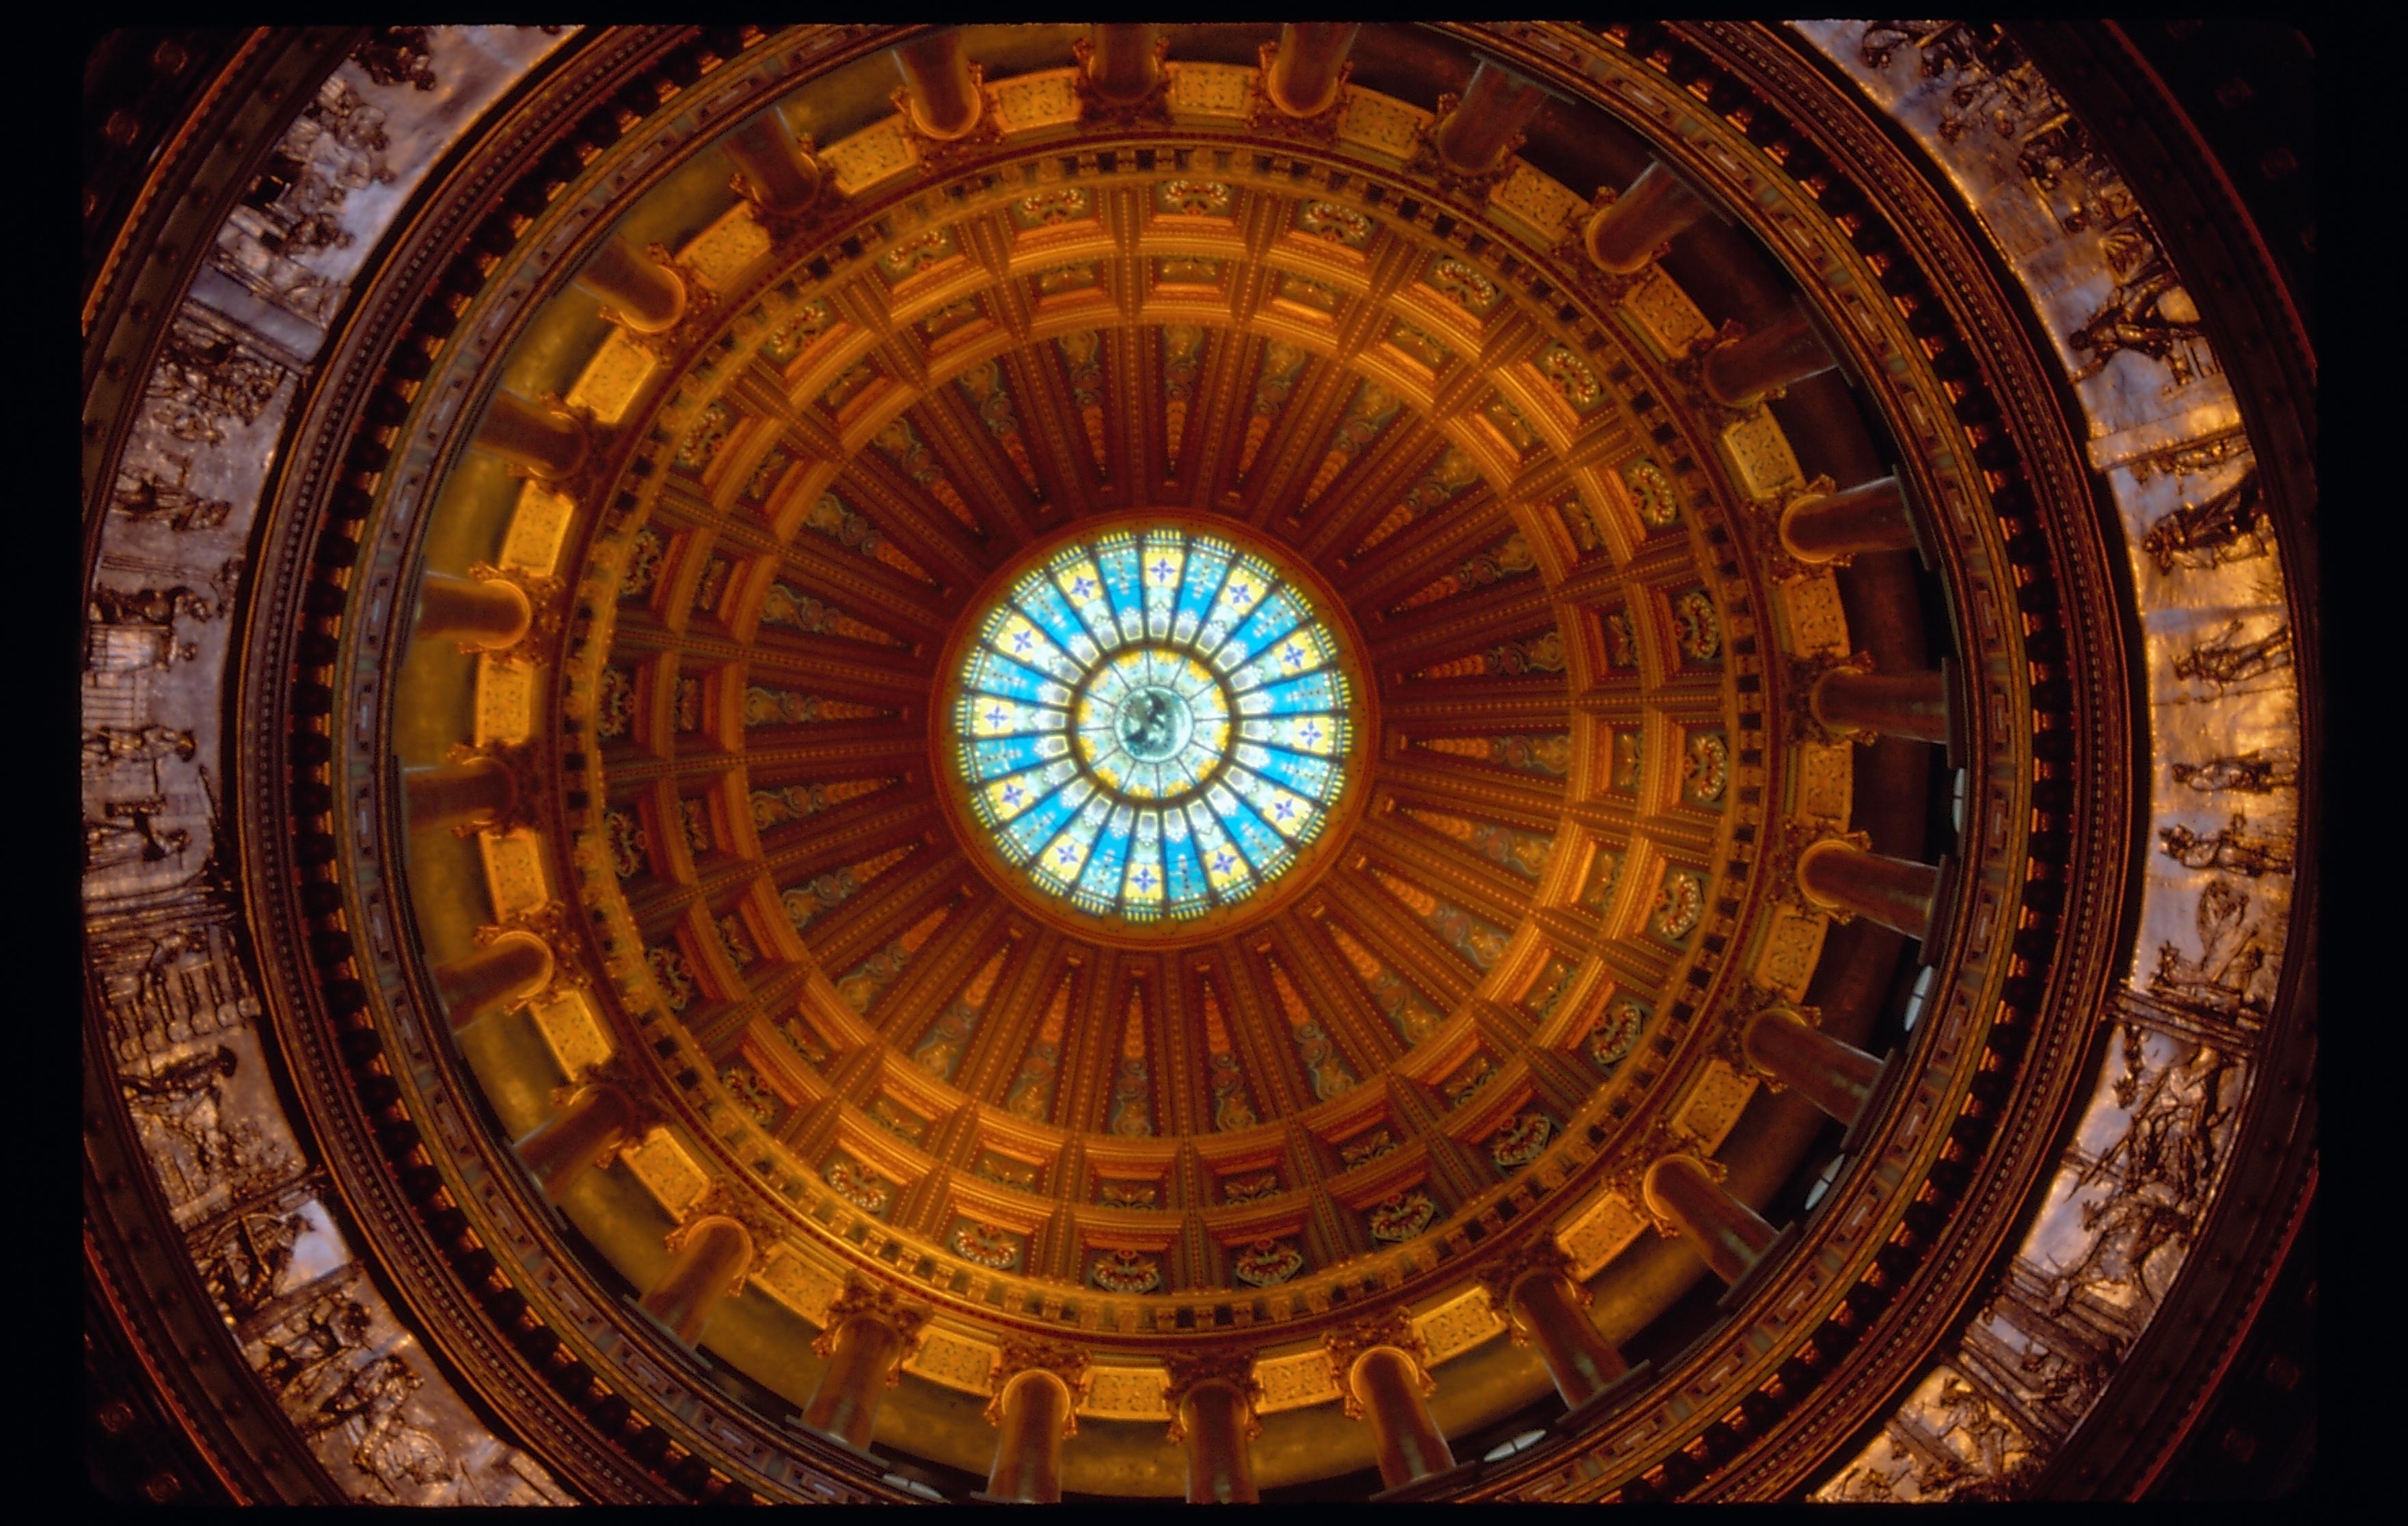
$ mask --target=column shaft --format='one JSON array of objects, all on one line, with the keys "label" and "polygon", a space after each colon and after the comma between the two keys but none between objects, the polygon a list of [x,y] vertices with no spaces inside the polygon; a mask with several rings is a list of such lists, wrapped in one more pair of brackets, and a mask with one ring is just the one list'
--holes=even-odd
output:
[{"label": "column shaft", "polygon": [[1514,140],[1545,100],[1541,90],[1483,60],[1457,104],[1436,127],[1435,147],[1441,164],[1460,175],[1483,175],[1496,168],[1511,151]]},{"label": "column shaft", "polygon": [[866,1447],[869,1441],[880,1399],[902,1344],[900,1335],[883,1320],[858,1314],[843,1320],[835,1332],[828,1365],[801,1418],[804,1423],[840,1438],[856,1447]]},{"label": "column shaft", "polygon": [[559,409],[529,402],[508,392],[497,392],[474,438],[474,447],[516,464],[539,480],[555,481],[570,474],[583,462],[588,446],[574,420]]},{"label": "column shaft", "polygon": [[503,933],[491,943],[433,972],[437,991],[448,1009],[452,1027],[461,1029],[489,1013],[530,997],[550,984],[554,971],[552,951],[541,940],[521,929]]},{"label": "column shaft", "polygon": [[734,1219],[710,1215],[692,1226],[666,1271],[641,1301],[641,1305],[689,1345],[697,1342],[710,1312],[722,1299],[734,1292],[752,1261],[753,1249],[750,1234]]},{"label": "column shaft", "polygon": [[1455,1465],[1448,1443],[1429,1413],[1422,1392],[1419,1368],[1410,1354],[1392,1346],[1375,1346],[1356,1359],[1348,1380],[1373,1425],[1378,1461],[1384,1487],[1392,1490]]},{"label": "column shaft", "polygon": [[1782,515],[1780,534],[1784,548],[1801,560],[1821,563],[1861,552],[1913,549],[1917,541],[1900,481],[1894,475],[1868,482],[1843,491],[1799,498]]},{"label": "column shaft", "polygon": [[1100,23],[1093,26],[1092,48],[1086,66],[1089,84],[1105,102],[1123,104],[1142,100],[1158,84],[1163,70],[1157,49],[1160,26],[1152,23]]},{"label": "column shaft", "polygon": [[1829,840],[1811,845],[1798,859],[1798,885],[1807,898],[1820,905],[1862,915],[1919,941],[1928,936],[1941,873],[1936,866],[1878,855]]},{"label": "column shaft", "polygon": [[964,137],[977,126],[984,106],[966,51],[964,36],[959,28],[949,28],[896,47],[893,51],[908,92],[912,122],[924,136],[942,142]]},{"label": "column shaft", "polygon": [[1762,330],[1722,344],[1708,353],[1702,375],[1710,395],[1727,407],[1744,407],[1767,394],[1835,366],[1806,315],[1794,308]]},{"label": "column shaft", "polygon": [[1343,85],[1345,63],[1362,25],[1358,22],[1285,22],[1266,79],[1265,93],[1274,108],[1293,118],[1313,117],[1334,106]]},{"label": "column shaft", "polygon": [[624,1143],[635,1130],[633,1107],[617,1087],[596,1084],[580,1087],[561,1112],[517,1143],[520,1157],[549,1199],[557,1203],[586,1171],[595,1166],[604,1152]]},{"label": "column shaft", "polygon": [[1567,1407],[1576,1407],[1627,1370],[1627,1363],[1595,1327],[1571,1283],[1561,1272],[1550,1269],[1528,1273],[1514,1285],[1510,1303],[1537,1347]]},{"label": "column shaft", "polygon": [[1939,669],[1898,674],[1866,674],[1836,669],[1820,675],[1810,693],[1810,710],[1818,723],[1836,732],[1869,731],[1942,744],[1948,742],[1950,699],[1943,674]]},{"label": "column shaft", "polygon": [[470,579],[430,571],[422,581],[414,633],[422,639],[449,639],[494,650],[511,647],[523,638],[531,623],[531,608],[524,593],[516,584],[502,579]]},{"label": "column shaft", "polygon": [[796,141],[781,113],[773,107],[753,116],[729,134],[723,143],[726,153],[742,179],[748,194],[756,206],[773,212],[798,212],[815,202],[823,187],[823,171],[817,164],[800,153]]},{"label": "column shaft", "polygon": [[624,238],[613,238],[602,245],[574,278],[575,283],[595,295],[616,312],[623,325],[638,334],[658,334],[672,328],[684,314],[688,299],[683,281],[673,271],[630,248]]},{"label": "column shaft", "polygon": [[997,1447],[986,1491],[992,1498],[1025,1503],[1058,1503],[1060,1498],[1060,1450],[1065,1422],[1069,1417],[1070,1397],[1067,1385],[1052,1373],[1031,1370],[1013,1376],[1003,1390]]},{"label": "column shaft", "polygon": [[502,818],[515,803],[515,790],[509,770],[492,757],[475,756],[463,763],[403,770],[405,817],[408,831],[418,832],[456,826],[484,826]]},{"label": "column shaft", "polygon": [[1775,1006],[1755,1015],[1742,1035],[1742,1052],[1753,1064],[1811,1100],[1819,1109],[1844,1125],[1853,1123],[1866,1102],[1880,1069],[1880,1060],[1815,1029],[1791,1009]]},{"label": "column shaft", "polygon": [[1246,1435],[1249,1416],[1245,1398],[1226,1382],[1207,1382],[1195,1389],[1183,1399],[1181,1411],[1187,1466],[1187,1503],[1259,1503],[1259,1495],[1252,1479]]},{"label": "column shaft", "polygon": [[1653,162],[1611,205],[1593,215],[1584,231],[1585,246],[1592,260],[1610,274],[1629,275],[1644,267],[1662,245],[1696,223],[1707,211],[1704,204],[1660,164]]},{"label": "column shaft", "polygon": [[1727,1283],[1736,1282],[1778,1236],[1772,1225],[1725,1191],[1698,1161],[1684,1155],[1661,1159],[1650,1167],[1641,1188],[1650,1206],[1672,1223],[1682,1237],[1692,1243],[1711,1270]]}]

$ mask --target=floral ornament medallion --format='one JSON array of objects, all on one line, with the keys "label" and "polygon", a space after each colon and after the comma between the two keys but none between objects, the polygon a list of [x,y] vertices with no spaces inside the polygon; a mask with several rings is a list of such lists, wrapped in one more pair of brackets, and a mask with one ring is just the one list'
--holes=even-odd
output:
[{"label": "floral ornament medallion", "polygon": [[1140,939],[1265,914],[1306,880],[1301,871],[1327,846],[1359,780],[1368,697],[1335,599],[1276,547],[1234,531],[1135,519],[1081,530],[1038,549],[1009,570],[963,622],[938,729],[939,771],[953,778],[955,820],[1004,885],[1033,908],[1107,934]]}]

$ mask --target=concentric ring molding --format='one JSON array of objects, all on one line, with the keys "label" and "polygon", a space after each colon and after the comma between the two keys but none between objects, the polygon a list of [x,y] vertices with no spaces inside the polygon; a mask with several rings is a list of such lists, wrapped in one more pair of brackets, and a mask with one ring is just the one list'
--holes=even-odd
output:
[{"label": "concentric ring molding", "polygon": [[[2003,665],[1987,655],[1976,669],[1977,692],[1994,692],[2011,708],[2030,697],[2039,724],[2000,725],[1985,739],[1981,721],[2006,722],[2022,712],[1976,705],[1975,756],[1987,756],[1994,741],[2028,738],[2030,750],[2002,754],[2000,767],[1976,769],[1963,818],[1971,829],[1946,938],[1931,942],[1941,971],[1911,1044],[1927,1070],[1923,1085],[1902,1088],[1863,1152],[1809,1219],[1795,1255],[1785,1259],[1761,1284],[1747,1313],[1770,1312],[1771,1322],[1742,1318],[1717,1339],[1701,1343],[1659,1377],[1654,1392],[1635,1398],[1617,1432],[1585,1444],[1568,1468],[1561,1454],[1535,1454],[1502,1470],[1487,1487],[1531,1494],[1594,1493],[1631,1480],[1627,1496],[1713,1490],[1759,1492],[1788,1488],[1762,1469],[1794,1479],[1795,1470],[1830,1454],[1830,1441],[1898,1390],[1930,1346],[1927,1331],[1949,1308],[1961,1308],[1988,1252],[2001,1242],[2050,1144],[2051,1120],[2064,1116],[2077,1088],[2088,1013],[2097,1008],[2081,994],[2094,989],[2108,951],[2090,945],[2066,950],[2057,929],[2097,926],[2114,892],[2098,882],[2114,857],[2086,845],[2116,841],[2119,799],[2112,625],[2100,615],[2100,556],[2066,532],[2081,516],[2068,519],[2059,507],[2083,502],[2087,490],[2047,408],[2025,406],[2048,396],[2023,357],[2013,310],[1992,296],[1979,261],[1950,243],[1945,210],[1933,211],[1913,172],[1900,174],[1887,149],[1864,137],[1824,85],[1799,70],[1780,47],[1744,30],[1698,34],[1618,34],[1643,64],[1563,29],[1467,29],[1539,77],[1570,60],[1583,73],[1552,77],[1569,92],[1590,95],[1592,79],[1610,85],[1609,97],[1650,125],[1644,135],[1698,181],[1731,194],[1732,205],[1770,209],[1769,248],[1820,251],[1819,261],[1792,264],[1810,300],[1828,303],[1835,320],[1829,330],[1845,350],[1872,335],[1873,350],[1853,368],[1885,397],[1882,411],[1893,422],[1911,421],[1905,439],[1928,440],[1928,449],[1909,449],[1902,467],[1921,500],[1949,506],[1943,516],[1974,539],[1945,535],[1936,549],[1962,627],[1956,634],[1988,653],[2004,638],[2025,642],[2023,657]],[[745,1480],[748,1488],[824,1493],[829,1487],[886,1491],[816,1444],[764,1429],[742,1408],[662,1375],[679,1371],[686,1358],[639,1327],[606,1332],[609,1292],[585,1267],[553,1260],[552,1231],[509,1169],[493,1174],[480,1133],[493,1127],[486,1106],[523,1116],[537,1098],[462,1089],[446,1042],[420,1026],[418,1013],[435,1010],[411,991],[420,978],[406,962],[385,964],[401,1003],[389,1007],[353,982],[353,968],[334,956],[345,924],[372,930],[375,941],[393,946],[389,904],[368,867],[378,856],[374,831],[351,839],[346,859],[361,893],[350,913],[293,915],[293,903],[272,904],[269,924],[296,956],[303,945],[299,931],[311,929],[310,951],[325,970],[325,1015],[296,1023],[305,1003],[315,1000],[272,967],[267,984],[284,1047],[321,1078],[297,1089],[320,1124],[320,1136],[338,1143],[351,1162],[338,1179],[379,1260],[411,1268],[413,1307],[462,1339],[437,1341],[448,1360],[467,1362],[474,1383],[515,1425],[550,1437],[543,1449],[584,1459],[578,1464],[580,1478],[610,1479],[603,1488],[712,1492],[714,1463]],[[1488,1031],[1509,991],[1545,976],[1537,941],[1579,944],[1601,925],[1634,930],[1647,910],[1627,874],[1598,923],[1582,919],[1575,873],[1560,856],[1547,866],[1530,914],[1537,940],[1514,943],[1474,997],[1394,1069],[1394,1074],[1427,1068],[1411,1058],[1453,1051],[1465,1037]],[[1641,586],[1651,562],[1643,519],[1626,511],[1627,486],[1603,472],[1582,480],[1594,495],[1595,528],[1612,543],[1614,569],[1584,572],[1567,547],[1577,547],[1576,531],[1516,502],[1508,518],[1481,521],[1484,526],[1512,522],[1527,540],[1556,608],[1575,610],[1636,569]],[[396,584],[395,574],[413,563],[401,554],[414,533],[407,518],[385,521],[358,569],[323,574],[308,594],[308,638],[295,648],[303,686],[293,692],[294,736],[317,735],[308,698],[323,661],[309,644],[329,632],[340,632],[347,664],[372,674],[378,668],[347,609],[346,587],[375,596],[358,606],[370,614],[368,640]],[[1401,1271],[1426,1334],[1458,1339],[1480,1325],[1480,1298],[1457,1296],[1447,1276],[1519,1237],[1522,1211],[1513,1216],[1516,1232],[1440,1242],[1440,1261],[1414,1279],[1414,1245],[1360,1283],[1375,1300],[1383,1277]],[[680,63],[678,38],[664,38],[661,95],[681,97],[666,126],[675,137],[764,67],[796,68],[809,50],[741,50],[736,65]],[[1704,478],[1746,477],[1748,465],[1767,458],[1737,438],[1721,442],[1722,457],[1691,445],[1687,468],[1666,462],[1682,482],[1689,514],[1703,528],[1697,544],[1737,552],[1742,569],[1752,564],[1744,526],[1748,511],[1727,518],[1715,499],[1732,495]],[[686,1145],[733,1180],[748,1180],[744,1152],[731,1147],[743,1134],[729,1092],[706,1075],[682,1099],[665,1098],[678,1117]],[[328,445],[321,460],[330,465],[347,439],[354,484],[424,482],[400,464],[387,466],[386,444],[408,452],[445,438],[414,423],[395,439],[388,425],[351,436],[316,428],[311,435]],[[280,770],[247,770],[242,787],[259,820],[292,809],[303,829],[289,840],[306,863],[321,837],[303,799],[320,767],[296,745],[289,801]],[[606,909],[606,933],[622,943],[617,973],[628,977],[631,1014],[656,1018],[649,1033],[620,1026],[622,1046],[660,1039],[678,1056],[667,1069],[705,1057],[682,1025],[657,1021],[655,990],[624,958],[637,921]],[[1634,381],[1607,378],[1615,395],[1639,413],[1683,393],[1675,364],[1680,344],[1648,338],[1643,324],[1627,360]],[[299,592],[304,579],[278,571],[308,554],[322,568],[341,568],[341,533],[320,539],[304,518],[272,527],[260,578],[263,590]],[[534,167],[535,151],[523,157],[540,201],[544,179],[577,181],[637,206],[645,187],[630,180],[627,167],[648,152],[596,159],[594,178],[580,181],[575,166],[554,152],[557,172]],[[1512,252],[1492,272],[1517,280],[1515,260],[1590,288],[1580,306],[1620,300],[1639,311],[1638,294],[1583,275],[1584,266],[1553,266],[1541,238],[1517,248],[1515,235],[1499,246]],[[447,876],[471,898],[487,873],[495,839],[439,870],[440,856],[413,844],[411,883],[419,891]],[[1646,1093],[1625,1094],[1644,1120],[1704,1055],[1709,1025],[1686,1028],[1679,1048]],[[1738,594],[1707,578],[1727,634],[1745,631],[1755,609],[1774,611],[1776,629],[1787,597],[1749,586]],[[458,302],[419,305],[413,341],[448,366],[466,353],[439,308]],[[1279,1414],[1266,1449],[1275,1456],[1309,1435],[1313,1447],[1347,1432],[1311,1425],[1313,1408]],[[1499,226],[1548,203],[1543,185],[1526,172],[1500,187],[1493,204]],[[586,79],[639,75],[642,46],[594,50],[574,62]],[[1868,217],[1853,176],[1839,173],[1818,145],[1845,143],[1838,161],[1886,177],[1876,201],[1905,212]],[[1638,631],[1642,666],[1666,674],[1673,627],[1668,608]],[[1574,1184],[1609,1176],[1620,1144],[1610,1139],[1595,1150],[1586,1135],[1567,1132],[1561,1149],[1578,1143],[1595,1158],[1570,1168]],[[1488,1343],[1444,1362],[1441,1382],[1498,1369],[1502,1343]],[[263,698],[280,695],[289,669],[273,642],[261,642],[253,687]],[[656,463],[685,437],[707,395],[672,402],[676,423],[658,447],[647,446],[638,455]],[[1476,894],[1484,872],[1434,850],[1417,861],[1424,871],[1452,876],[1463,894]],[[472,338],[490,333],[494,315],[528,311],[523,281],[510,290],[514,302],[490,299],[466,310]],[[622,569],[606,556],[586,587],[605,624]],[[1641,758],[1659,767],[1674,755],[1658,713],[1641,726]],[[1420,566],[1433,571],[1458,554],[1476,550],[1468,532],[1459,541],[1436,537],[1421,547]],[[1272,304],[1273,326],[1312,349],[1316,323],[1304,311],[1288,312]],[[823,56],[862,58],[873,38],[810,33]],[[1795,678],[1765,663],[1753,675],[1776,710]],[[1317,990],[1343,1002],[1345,986],[1338,965],[1300,972]],[[1063,166],[1073,181],[1106,185],[1124,170],[1100,163]],[[1310,1350],[1291,1360],[1272,1351],[1261,1373],[1268,1383],[1274,1371],[1308,1375],[1314,1363]],[[1602,999],[1603,986],[1581,973],[1559,987],[1566,1004]],[[275,871],[288,834],[270,832],[252,846],[255,862]],[[434,388],[428,419],[459,418],[453,411],[466,394],[448,386]],[[1588,651],[1561,625],[1575,682],[1587,682]],[[1010,1141],[1022,1148],[1069,1147],[1069,1140],[1021,1130]],[[1125,1344],[1132,1352],[1161,1340],[1210,1339],[1185,1330],[1152,1332]],[[1071,1339],[1111,1346],[1120,1331],[1054,1326]],[[296,508],[317,492],[305,470],[287,481]],[[1595,1222],[1595,1209],[1611,1201],[1594,1190],[1574,1215],[1573,1226]],[[1768,925],[1746,913],[1734,929],[1743,948]],[[1042,1316],[1048,1294],[1041,1280],[1029,1283],[1025,1308]],[[1341,172],[1373,180],[1395,173],[1357,158]],[[362,497],[346,497],[339,524],[356,523],[370,505]],[[339,1060],[314,1026],[349,1030]],[[1512,394],[1516,405],[1544,412],[1546,394],[1536,389]],[[1318,1105],[1323,1124],[1340,1120],[1348,1104],[1344,1096]],[[1935,1220],[1932,1209],[1974,1188],[1952,1219]],[[365,1150],[374,1133],[373,1148],[396,1161],[397,1173],[386,1177]],[[455,292],[479,287],[481,270],[445,278]],[[380,1029],[399,1045],[389,1052],[357,1041]],[[1760,1349],[1758,1332],[1770,1332],[1770,1355],[1729,1360],[1742,1348]],[[1976,985],[2006,998],[1994,1022]],[[1599,828],[1595,813],[1570,814],[1585,836]],[[2029,842],[1993,824],[2032,821]],[[2146,1023],[2159,1018],[2122,999],[2125,1016]],[[1892,301],[1865,304],[1854,293],[1886,288]],[[1331,283],[1343,305],[1361,288],[1343,281]],[[1771,799],[1789,799],[1780,770],[1773,770]],[[379,736],[373,723],[358,734],[371,757]],[[608,774],[593,757],[585,759],[589,785]],[[618,1448],[633,1470],[595,1448],[594,1441]],[[347,1071],[359,1088],[358,1108],[345,1101]],[[1182,136],[1211,135],[1209,123],[1182,122]],[[588,630],[591,661],[599,664],[604,643]],[[355,685],[372,709],[385,701],[366,684]],[[2249,1033],[2224,1035],[2217,1042],[2246,1049]],[[514,1359],[500,1358],[514,1342],[528,1356],[521,1367]],[[1800,1405],[1810,1389],[1841,1402]],[[507,260],[491,271],[495,283],[512,280]],[[540,826],[567,842],[562,816]],[[1431,223],[1426,205],[1399,228]],[[1923,1202],[1905,1205],[1906,1189],[1920,1182]],[[1144,1147],[1118,1159],[1123,1166],[1142,1164]],[[1455,1203],[1466,1227],[1478,1202]],[[1202,67],[1173,70],[1192,82],[1208,75]],[[290,615],[264,619],[255,628],[272,632]],[[596,1221],[574,1201],[569,1207],[590,1230]],[[384,289],[405,294],[404,305],[416,301],[406,281]],[[1953,271],[1956,280],[1933,283],[1926,270]],[[1577,321],[1568,336],[1575,351],[1585,341]],[[1467,448],[1485,439],[1479,427],[1466,428]],[[864,1265],[849,1251],[838,1251],[838,1265]],[[501,1332],[504,1340],[480,1342],[478,1329]],[[308,966],[300,957],[276,962],[299,972]],[[1986,1056],[1970,1083],[1963,1063]],[[1323,1276],[1310,1286],[1333,1288],[1348,1278]],[[578,946],[579,936],[563,928],[564,948]],[[1278,185],[1281,170],[1262,178],[1262,190]],[[1068,1301],[1099,1312],[1111,1302]],[[690,1419],[696,1404],[718,1418]],[[383,332],[404,335],[409,324],[393,323]],[[411,1117],[428,1118],[433,1128],[423,1134]],[[1567,215],[1578,206],[1567,197],[1555,206]],[[1070,331],[1067,322],[1032,338]],[[1386,851],[1412,857],[1400,839]],[[1443,1084],[1446,1073],[1426,1073],[1420,1079]],[[591,139],[595,116],[576,130]],[[834,360],[812,374],[830,380]],[[1280,265],[1276,248],[1265,252],[1267,264]],[[1495,1199],[1500,1210],[1513,1201],[1503,1192]],[[605,1250],[625,1261],[624,1245]],[[1042,79],[1021,88],[1041,94]],[[2012,955],[2000,936],[2012,928]],[[625,1402],[611,1395],[614,1385],[628,1394]],[[1382,363],[1388,372],[1401,372],[1395,361]]]}]

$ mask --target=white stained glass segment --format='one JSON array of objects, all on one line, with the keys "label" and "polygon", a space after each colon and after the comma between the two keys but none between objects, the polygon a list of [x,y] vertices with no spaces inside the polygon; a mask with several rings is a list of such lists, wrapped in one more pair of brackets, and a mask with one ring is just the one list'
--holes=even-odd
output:
[{"label": "white stained glass segment", "polygon": [[1020,578],[973,624],[980,637],[961,659],[959,700],[952,707],[953,759],[976,818],[1034,888],[1091,914],[1141,924],[1192,918],[1253,898],[1294,867],[1301,845],[1315,841],[1349,783],[1352,692],[1340,641],[1312,594],[1269,560],[1211,534],[1162,525],[1074,540]]}]

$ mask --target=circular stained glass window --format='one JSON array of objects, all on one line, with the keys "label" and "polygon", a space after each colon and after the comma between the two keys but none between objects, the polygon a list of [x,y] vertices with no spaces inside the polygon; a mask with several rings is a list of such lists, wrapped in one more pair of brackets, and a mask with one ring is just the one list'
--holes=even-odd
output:
[{"label": "circular stained glass window", "polygon": [[1138,924],[1184,922],[1250,902],[1294,871],[1326,830],[1350,784],[1358,692],[1324,599],[1272,550],[1173,525],[1153,525],[1084,534],[1044,552],[972,616],[954,675],[947,746],[976,825],[1022,885],[1090,915]]}]

